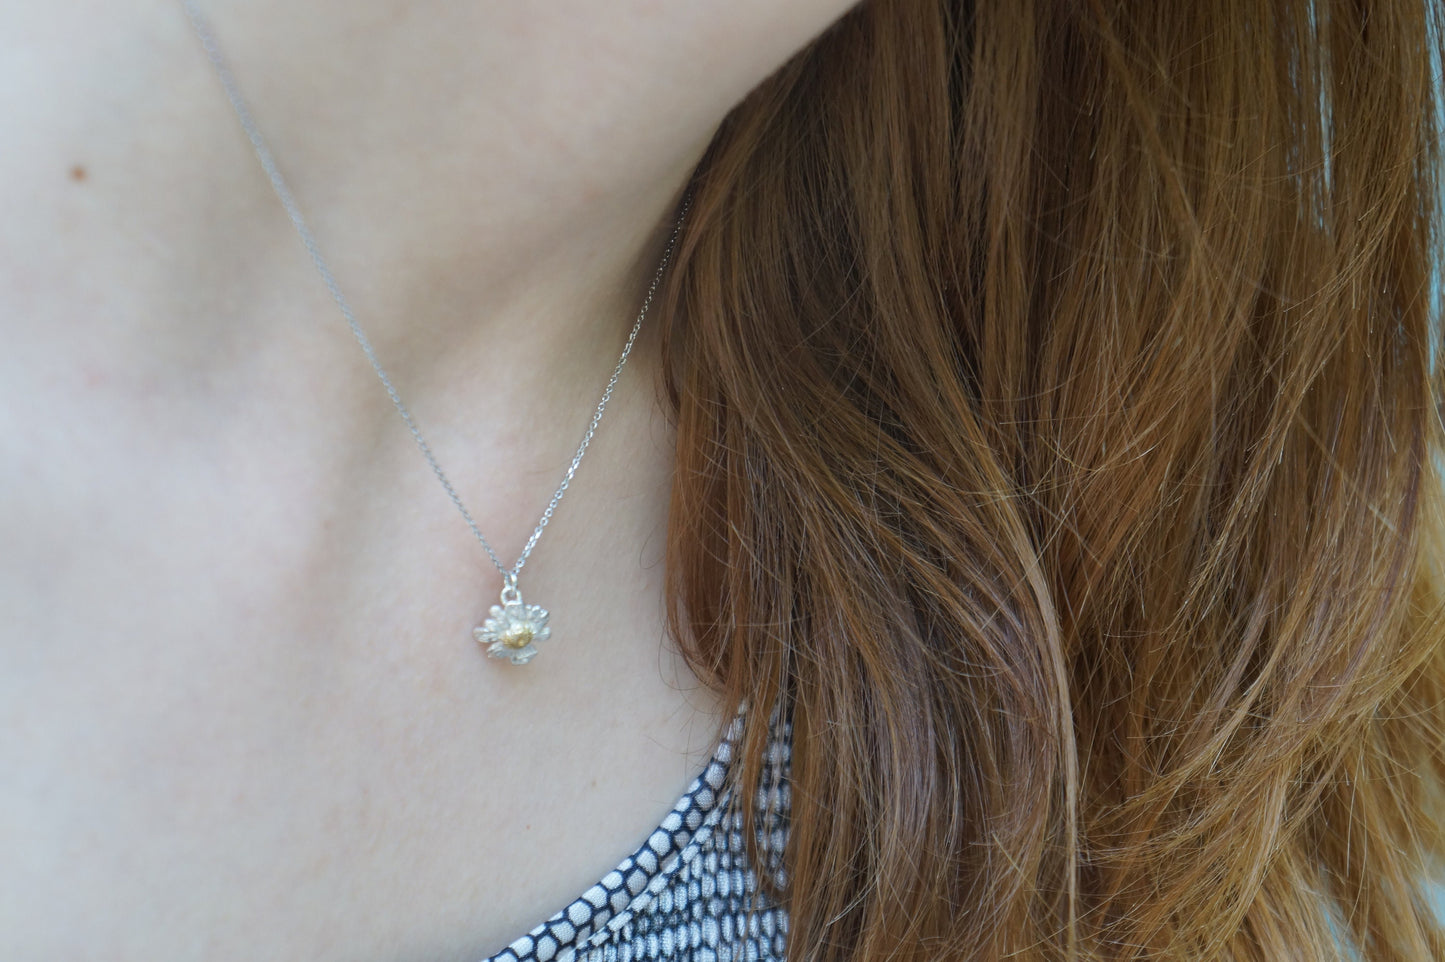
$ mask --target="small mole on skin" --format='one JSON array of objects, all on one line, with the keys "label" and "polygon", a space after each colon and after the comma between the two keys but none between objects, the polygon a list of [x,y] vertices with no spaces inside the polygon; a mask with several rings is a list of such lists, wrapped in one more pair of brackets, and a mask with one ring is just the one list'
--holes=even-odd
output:
[{"label": "small mole on skin", "polygon": [[84,166],[76,165],[71,168],[70,175],[71,179],[76,182],[80,182],[85,181],[88,175]]}]

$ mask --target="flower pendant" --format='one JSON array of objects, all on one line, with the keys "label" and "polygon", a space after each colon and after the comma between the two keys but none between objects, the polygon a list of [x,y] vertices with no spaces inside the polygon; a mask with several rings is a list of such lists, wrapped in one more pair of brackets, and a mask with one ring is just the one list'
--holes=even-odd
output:
[{"label": "flower pendant", "polygon": [[483,625],[474,629],[474,637],[485,646],[489,657],[509,660],[513,664],[525,664],[537,654],[536,643],[547,639],[551,633],[548,624],[549,612],[540,606],[523,603],[513,580],[502,590],[502,603],[491,605],[490,614]]}]

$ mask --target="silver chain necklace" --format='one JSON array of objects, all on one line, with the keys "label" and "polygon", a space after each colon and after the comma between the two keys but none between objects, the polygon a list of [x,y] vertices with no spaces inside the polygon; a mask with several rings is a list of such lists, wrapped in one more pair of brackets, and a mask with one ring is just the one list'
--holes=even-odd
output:
[{"label": "silver chain necklace", "polygon": [[192,0],[183,0],[183,7],[274,190],[290,218],[317,271],[436,477],[499,572],[504,575],[499,604],[491,606],[489,618],[472,632],[491,657],[508,660],[513,664],[525,664],[536,655],[536,644],[550,637],[549,611],[537,605],[524,603],[517,585],[517,577],[570,484],[601,419],[667,265],[690,204],[690,195],[684,198],[681,211],[638,316],[570,466],[513,567],[507,570],[484,537],[436,460],[354,316],[244,102],[212,31]]}]

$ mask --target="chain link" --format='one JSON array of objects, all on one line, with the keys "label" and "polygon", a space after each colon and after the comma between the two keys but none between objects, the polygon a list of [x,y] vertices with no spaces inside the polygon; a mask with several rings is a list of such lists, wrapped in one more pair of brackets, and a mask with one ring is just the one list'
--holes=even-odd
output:
[{"label": "chain link", "polygon": [[512,569],[506,568],[480,530],[438,462],[380,362],[326,262],[315,239],[245,103],[211,29],[192,0],[183,0],[183,7],[268,178],[323,281],[431,469],[505,581],[504,591],[517,592],[516,579],[568,488],[593,437],[665,271],[692,199],[687,195],[641,309],[587,429],[562,480]]}]

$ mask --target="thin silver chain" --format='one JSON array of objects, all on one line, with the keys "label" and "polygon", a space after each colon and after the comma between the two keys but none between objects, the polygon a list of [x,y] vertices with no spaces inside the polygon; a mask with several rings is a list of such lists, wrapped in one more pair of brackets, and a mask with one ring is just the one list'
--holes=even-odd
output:
[{"label": "thin silver chain", "polygon": [[690,195],[684,198],[680,214],[640,311],[583,438],[564,477],[512,569],[507,570],[483,535],[439,464],[378,359],[368,337],[357,322],[316,241],[246,105],[209,25],[191,0],[181,0],[187,16],[221,82],[258,159],[332,297],[426,460],[471,530],[505,580],[504,591],[516,595],[516,579],[569,486],[595,432],[661,280],[690,205]]}]

